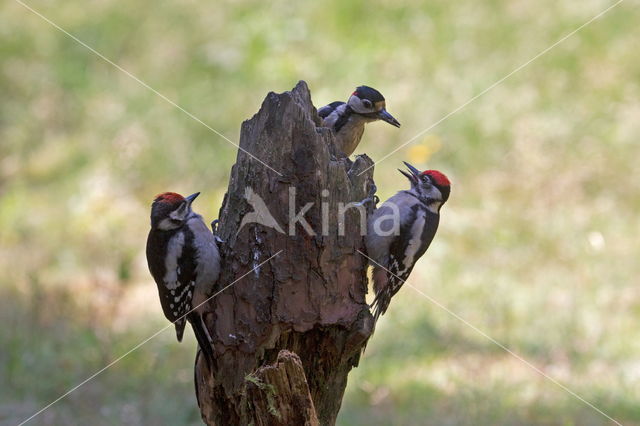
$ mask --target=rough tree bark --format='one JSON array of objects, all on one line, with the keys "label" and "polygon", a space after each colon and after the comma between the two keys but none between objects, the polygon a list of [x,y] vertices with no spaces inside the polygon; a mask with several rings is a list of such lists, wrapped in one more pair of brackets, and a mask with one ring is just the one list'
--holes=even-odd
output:
[{"label": "rough tree bark", "polygon": [[285,425],[318,426],[319,423],[302,364],[298,356],[283,349],[279,354],[277,362],[272,365],[261,367],[253,374],[248,377],[247,392],[248,416],[255,426],[278,424]]},{"label": "rough tree bark", "polygon": [[[223,267],[218,289],[238,281],[209,302],[205,320],[212,336],[216,362],[210,375],[202,359],[196,361],[196,381],[202,418],[207,424],[239,425],[320,424],[333,425],[340,407],[349,371],[358,364],[362,347],[372,334],[372,318],[365,300],[367,289],[366,260],[357,250],[364,250],[362,235],[364,223],[357,208],[347,209],[343,222],[339,220],[339,205],[360,201],[367,197],[372,180],[373,169],[358,175],[373,163],[365,154],[354,161],[334,157],[333,136],[329,129],[321,126],[306,83],[300,82],[291,92],[268,94],[257,114],[242,125],[239,151],[220,213],[219,235],[225,242],[222,249]],[[277,223],[274,227],[253,223],[241,224],[243,218],[254,210],[246,200],[253,193],[260,197]],[[315,235],[298,222],[290,227],[289,218],[304,209],[307,203],[313,203],[303,215]],[[287,419],[289,413],[304,412],[304,421]],[[243,152],[249,152],[280,173],[275,172]],[[305,386],[311,398],[305,403]],[[295,368],[297,356],[303,368]],[[294,187],[295,203],[290,201]],[[277,357],[283,348],[289,352]],[[282,408],[287,405],[295,409],[287,411]],[[275,255],[272,259],[252,271],[256,267]]]}]

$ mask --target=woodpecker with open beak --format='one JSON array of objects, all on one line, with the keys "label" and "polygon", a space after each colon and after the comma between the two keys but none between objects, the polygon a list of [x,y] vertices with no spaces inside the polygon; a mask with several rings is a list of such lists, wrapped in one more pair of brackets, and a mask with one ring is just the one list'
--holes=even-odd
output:
[{"label": "woodpecker with open beak", "polygon": [[220,256],[215,238],[201,217],[192,210],[191,206],[199,193],[192,194],[186,198],[179,194],[166,191],[155,198],[151,208],[151,229],[148,235],[146,253],[149,269],[157,285],[161,304],[165,317],[174,323],[178,342],[182,341],[186,320],[191,323],[196,338],[210,370],[214,359],[210,336],[202,316],[204,307],[200,305],[210,297],[220,274]]},{"label": "woodpecker with open beak", "polygon": [[385,99],[380,92],[373,88],[366,86],[359,86],[352,94],[346,103],[337,101],[318,109],[318,114],[323,120],[323,126],[331,128],[334,132],[338,154],[348,157],[355,151],[363,135],[365,124],[374,121],[381,120],[400,128],[400,124],[392,115],[387,112]]},{"label": "woodpecker with open beak", "polygon": [[449,198],[451,185],[447,177],[439,171],[433,170],[420,171],[405,161],[408,171],[399,171],[410,180],[411,189],[400,191],[384,202],[368,219],[367,235],[365,239],[366,248],[373,268],[373,283],[375,298],[372,304],[374,320],[386,312],[391,299],[398,291],[409,276],[417,261],[428,249],[437,231],[440,218],[440,209]]}]

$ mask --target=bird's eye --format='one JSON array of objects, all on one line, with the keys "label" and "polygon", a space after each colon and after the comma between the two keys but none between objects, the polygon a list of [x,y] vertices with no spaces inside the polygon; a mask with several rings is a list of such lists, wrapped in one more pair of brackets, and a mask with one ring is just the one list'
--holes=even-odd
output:
[{"label": "bird's eye", "polygon": [[367,108],[368,108],[368,109],[372,107],[372,105],[371,101],[370,101],[366,99],[365,99],[363,100],[362,101],[363,105]]}]

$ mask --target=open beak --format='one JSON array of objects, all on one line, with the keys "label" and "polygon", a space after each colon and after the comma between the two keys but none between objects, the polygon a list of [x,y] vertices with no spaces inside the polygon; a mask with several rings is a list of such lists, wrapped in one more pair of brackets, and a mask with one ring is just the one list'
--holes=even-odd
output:
[{"label": "open beak", "polygon": [[189,197],[185,197],[185,201],[186,200],[188,205],[190,206],[195,199],[199,196],[200,192],[197,192],[193,194],[188,196]]},{"label": "open beak", "polygon": [[398,169],[403,175],[409,179],[412,184],[417,184],[419,181],[419,176],[421,172],[413,166],[407,162],[403,162],[407,167],[409,169],[410,173],[407,172],[402,170]]},{"label": "open beak", "polygon": [[409,179],[412,183],[416,183],[416,178],[412,175],[403,170],[399,169],[398,170],[399,172]]},{"label": "open beak", "polygon": [[403,175],[408,178],[412,185],[414,185],[418,183],[418,174],[416,173],[417,169],[409,164],[405,162],[404,163],[408,168],[410,172],[410,174],[406,171],[399,169],[397,170]]},{"label": "open beak", "polygon": [[416,168],[410,164],[404,161],[403,162],[407,168],[411,171],[411,173],[417,177],[418,176],[421,174],[421,171]]},{"label": "open beak", "polygon": [[386,109],[381,109],[378,113],[378,118],[396,127],[400,127],[401,125],[393,116],[386,111]]}]

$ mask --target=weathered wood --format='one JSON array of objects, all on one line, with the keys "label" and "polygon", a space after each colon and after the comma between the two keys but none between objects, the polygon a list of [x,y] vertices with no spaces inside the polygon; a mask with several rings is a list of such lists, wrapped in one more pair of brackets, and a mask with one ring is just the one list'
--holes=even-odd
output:
[{"label": "weathered wood", "polygon": [[[341,403],[349,372],[359,361],[361,348],[372,332],[372,318],[365,300],[367,290],[366,259],[357,252],[364,249],[362,234],[364,230],[358,209],[348,209],[342,222],[338,218],[339,205],[364,200],[372,182],[373,169],[358,175],[373,163],[365,154],[354,161],[335,158],[331,130],[321,126],[305,82],[301,82],[290,92],[268,94],[258,114],[242,124],[240,146],[283,175],[278,174],[240,150],[231,174],[228,190],[221,208],[219,236],[226,242],[222,248],[223,268],[217,289],[238,281],[208,303],[205,320],[212,336],[216,363],[210,376],[202,362],[196,362],[196,378],[202,417],[207,424],[244,425],[250,423],[250,407],[258,404],[247,390],[246,376],[276,361],[279,351],[286,349],[298,355],[303,365],[311,397],[321,425],[334,424]],[[277,225],[248,223],[241,227],[242,219],[255,210],[247,200],[248,196],[262,198]],[[310,235],[300,223],[289,226],[290,208],[294,216],[308,203],[313,203],[303,215],[315,234]],[[289,205],[292,187],[295,191],[295,205]],[[251,270],[277,254],[274,258],[253,271]]]},{"label": "weathered wood", "polygon": [[247,383],[248,423],[257,426],[287,426],[291,425],[310,426],[318,426],[319,422],[316,413],[300,358],[296,354],[282,349],[278,356],[277,362],[272,365],[264,366],[246,378]]}]

